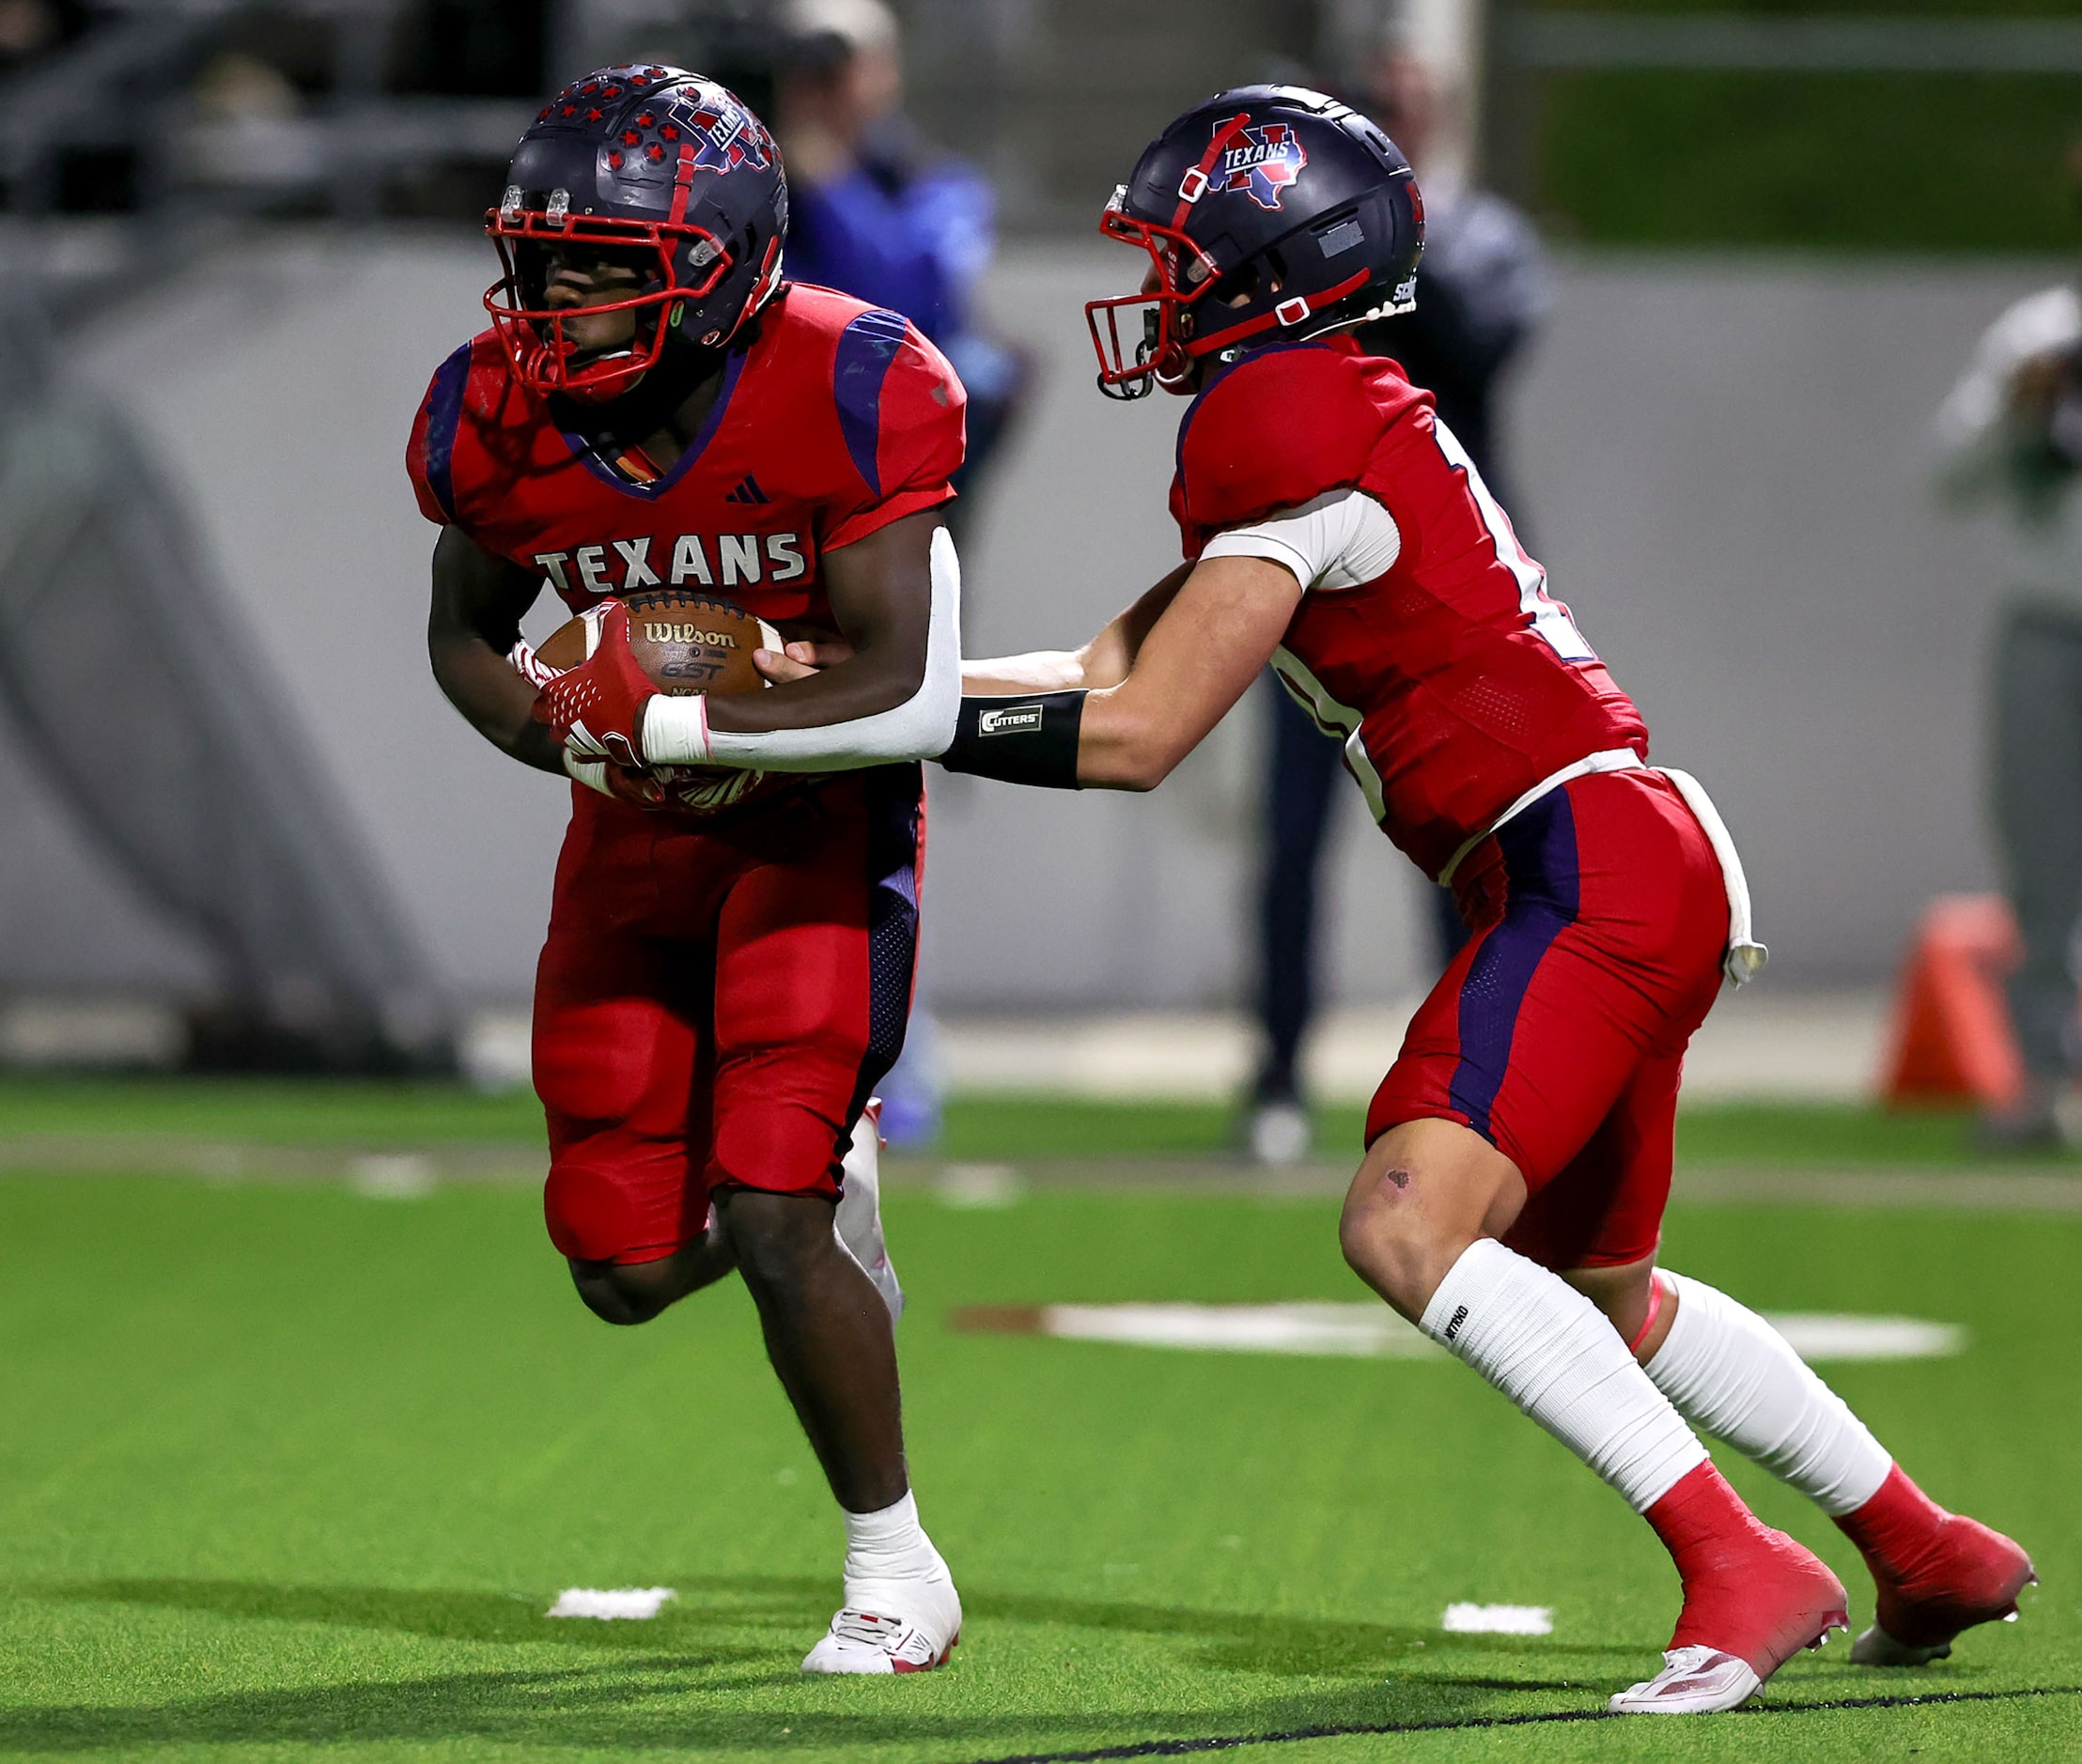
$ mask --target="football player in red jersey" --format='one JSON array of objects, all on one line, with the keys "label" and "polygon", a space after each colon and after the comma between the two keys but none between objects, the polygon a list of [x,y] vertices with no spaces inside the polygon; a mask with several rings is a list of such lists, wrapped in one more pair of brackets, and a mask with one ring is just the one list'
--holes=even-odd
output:
[{"label": "football player in red jersey", "polygon": [[[957,1636],[961,1605],[909,1493],[892,1323],[901,1300],[880,1243],[869,1094],[901,1046],[911,984],[923,835],[920,760],[946,748],[959,694],[956,565],[940,518],[963,455],[963,390],[940,354],[900,317],[782,277],[787,191],[772,137],[724,87],[673,68],[632,66],[589,74],[555,98],[520,141],[502,204],[487,220],[507,272],[486,298],[494,323],[437,370],[412,435],[408,463],[423,511],[438,524],[428,648],[440,687],[480,733],[517,760],[576,781],[536,990],[533,1068],[550,1127],[546,1221],[585,1303],[609,1323],[636,1324],[736,1268],[752,1291],[771,1359],[846,1516],[845,1601],[806,1671],[912,1672],[943,1663]],[[660,697],[635,663],[620,596],[660,585],[731,600],[785,633],[842,633],[853,655],[816,679],[731,698]],[[552,677],[520,641],[519,621],[548,585],[575,611],[605,606],[597,650],[581,667]]]},{"label": "football player in red jersey", "polygon": [[970,663],[951,767],[1033,784],[1150,790],[1213,727],[1267,663],[1329,734],[1388,837],[1454,894],[1473,936],[1423,1004],[1373,1104],[1340,1234],[1349,1262],[1391,1306],[1503,1391],[1630,1500],[1675,1557],[1685,1598],[1661,1671],[1611,1699],[1619,1712],[1694,1712],[1732,1708],[1846,1617],[1843,1586],[1808,1549],[1760,1524],[1716,1470],[1688,1421],[1732,1444],[1814,1499],[1857,1544],[1877,1583],[1877,1617],[1852,1653],[1864,1663],[1918,1663],[1946,1653],[1958,1632],[2012,1612],[2031,1564],[2012,1540],[1934,1506],[1764,1320],[1703,1283],[1656,1269],[1682,1053],[1728,975],[1739,983],[1762,965],[1738,860],[1712,804],[1692,779],[1647,766],[1647,732],[1454,439],[1392,361],[1364,356],[1344,329],[1410,306],[1422,238],[1422,203],[1402,155],[1372,122],[1317,93],[1263,85],[1225,93],[1175,121],[1146,151],[1103,217],[1103,230],[1148,254],[1143,292],[1088,307],[1105,390],[1189,394],[1171,501],[1189,561],[1080,650]]}]

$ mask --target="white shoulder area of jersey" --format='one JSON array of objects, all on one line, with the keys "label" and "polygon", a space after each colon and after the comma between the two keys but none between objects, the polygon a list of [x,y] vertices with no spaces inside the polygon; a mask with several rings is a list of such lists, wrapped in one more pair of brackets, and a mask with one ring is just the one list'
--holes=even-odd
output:
[{"label": "white shoulder area of jersey", "polygon": [[1403,540],[1393,517],[1377,500],[1360,489],[1343,488],[1323,494],[1299,506],[1220,534],[1206,543],[1201,557],[1255,556],[1279,564],[1295,575],[1304,591],[1333,592],[1355,588],[1383,576],[1398,559]]}]

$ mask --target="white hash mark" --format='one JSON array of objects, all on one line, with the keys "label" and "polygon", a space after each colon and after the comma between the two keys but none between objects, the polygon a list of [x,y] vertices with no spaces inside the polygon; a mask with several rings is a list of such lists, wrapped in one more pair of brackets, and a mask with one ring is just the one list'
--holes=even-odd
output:
[{"label": "white hash mark", "polygon": [[664,1603],[676,1598],[675,1589],[660,1586],[645,1588],[598,1589],[574,1587],[564,1590],[546,1615],[551,1617],[643,1620],[656,1618]]},{"label": "white hash mark", "polygon": [[1480,1604],[1461,1601],[1448,1605],[1441,1620],[1441,1628],[1448,1632],[1542,1635],[1552,1633],[1552,1616],[1550,1607],[1506,1604]]}]

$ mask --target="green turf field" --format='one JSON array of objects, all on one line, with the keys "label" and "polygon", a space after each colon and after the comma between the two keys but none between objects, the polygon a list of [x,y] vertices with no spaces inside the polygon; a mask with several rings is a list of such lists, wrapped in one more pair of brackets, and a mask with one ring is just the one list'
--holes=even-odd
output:
[{"label": "green turf field", "polygon": [[[922,1188],[892,1197],[890,1231],[914,1303],[902,1330],[914,1471],[926,1519],[959,1576],[971,1617],[953,1670],[906,1681],[806,1682],[793,1668],[835,1603],[839,1533],[812,1461],[761,1359],[749,1303],[736,1287],[701,1295],[645,1330],[613,1331],[569,1295],[524,1183],[445,1183],[417,1200],[366,1199],[343,1184],[46,1173],[20,1166],[29,1134],[136,1132],[141,1168],[185,1132],[385,1145],[481,1138],[493,1103],[419,1094],[386,1115],[366,1095],[143,1090],[13,1086],[1,1092],[0,1279],[0,1754],[381,1758],[722,1756],[945,1760],[1176,1754],[1204,1740],[1269,1759],[2082,1757],[2082,1516],[2074,1470],[2082,1443],[2082,1217],[1715,1204],[1674,1214],[1669,1259],[1772,1308],[1896,1313],[1968,1326],[1962,1358],[1844,1367],[1833,1378],[1932,1490],[2028,1540],[2045,1577],[2019,1625],[1968,1637],[1949,1665],[1883,1677],[1847,1667],[1841,1643],[1784,1671],[1760,1710],[1683,1724],[1577,1720],[1650,1666],[1671,1620],[1675,1580],[1651,1537],[1589,1474],[1453,1362],[1258,1358],[952,1332],[951,1308],[1072,1300],[1348,1298],[1326,1199],[1136,1194],[1128,1160],[1112,1193],[1038,1188],[1006,1209],[954,1210]],[[679,1593],[657,1621],[609,1625],[543,1617],[561,1587],[657,1585]],[[1457,1600],[1551,1605],[1555,1632],[1536,1639],[1446,1634],[1440,1614]],[[1848,1553],[1805,1506],[1740,1465],[1733,1474],[1765,1515],[1823,1549],[1870,1610]],[[1856,1710],[1846,1700],[1947,1698]]]},{"label": "green turf field", "polygon": [[[0,1146],[52,1135],[72,1139],[134,1137],[140,1146],[153,1137],[298,1147],[438,1150],[460,1145],[540,1147],[544,1132],[533,1093],[521,1090],[488,1094],[443,1084],[236,1079],[0,1076]],[[1734,1103],[1687,1108],[1680,1115],[1680,1154],[1695,1163],[1805,1168],[1956,1166],[1976,1162],[1965,1116],[1935,1112],[1894,1114],[1842,1104],[1767,1105]],[[1235,1111],[1216,1103],[1126,1102],[994,1095],[954,1099],[938,1153],[952,1159],[1219,1154],[1234,1143]],[[1356,1161],[1365,1114],[1362,1106],[1329,1105],[1316,1110],[1319,1150],[1325,1158]]]}]

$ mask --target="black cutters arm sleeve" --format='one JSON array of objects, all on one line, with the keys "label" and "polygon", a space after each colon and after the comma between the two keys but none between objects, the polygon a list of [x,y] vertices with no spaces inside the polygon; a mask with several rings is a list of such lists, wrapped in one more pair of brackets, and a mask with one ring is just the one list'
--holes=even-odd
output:
[{"label": "black cutters arm sleeve", "polygon": [[963,697],[955,739],[939,762],[944,768],[1016,783],[1066,789],[1081,788],[1078,776],[1079,736],[1086,691],[1067,690],[1023,696]]}]

